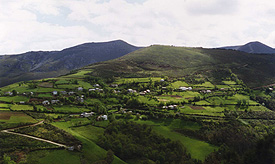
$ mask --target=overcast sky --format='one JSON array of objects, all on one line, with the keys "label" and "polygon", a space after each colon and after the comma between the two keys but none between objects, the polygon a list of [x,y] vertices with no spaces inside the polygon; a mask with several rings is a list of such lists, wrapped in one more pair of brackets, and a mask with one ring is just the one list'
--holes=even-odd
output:
[{"label": "overcast sky", "polygon": [[268,0],[0,0],[0,54],[12,54],[30,51],[47,50],[59,50],[86,42],[94,42],[107,41],[121,39],[131,44],[139,46],[146,46],[154,44],[159,44],[198,47],[217,47],[229,45],[237,45],[244,44],[250,41],[260,41],[270,46],[275,47],[275,4]]}]

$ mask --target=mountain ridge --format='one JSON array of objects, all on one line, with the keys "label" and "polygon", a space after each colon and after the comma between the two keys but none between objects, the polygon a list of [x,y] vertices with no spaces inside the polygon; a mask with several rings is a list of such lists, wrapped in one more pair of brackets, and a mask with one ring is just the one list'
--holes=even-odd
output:
[{"label": "mountain ridge", "polygon": [[245,52],[249,53],[264,54],[275,54],[275,49],[262,43],[258,41],[252,41],[254,42],[250,42],[243,45],[236,46],[232,46],[220,47],[220,49],[236,50]]},{"label": "mountain ridge", "polygon": [[149,47],[143,48],[116,59],[103,62],[97,63],[84,67],[85,71],[89,70],[91,75],[109,78],[112,77],[158,77],[163,76],[176,77],[183,77],[198,74],[200,74],[209,78],[218,79],[217,76],[222,76],[226,74],[234,73],[250,87],[263,86],[262,84],[269,84],[274,83],[275,77],[275,55],[271,54],[250,54],[245,52],[220,49],[190,48],[185,47],[163,46],[155,45]]},{"label": "mountain ridge", "polygon": [[22,54],[10,55],[1,55],[0,58],[0,86],[8,85],[15,82],[45,78],[53,77],[68,73],[69,71],[80,68],[93,63],[98,62],[104,61],[116,58],[127,54],[136,50],[140,48],[127,43],[127,42],[120,40],[113,40],[115,41],[103,42],[95,42],[85,43],[64,49],[60,51],[30,51]]}]

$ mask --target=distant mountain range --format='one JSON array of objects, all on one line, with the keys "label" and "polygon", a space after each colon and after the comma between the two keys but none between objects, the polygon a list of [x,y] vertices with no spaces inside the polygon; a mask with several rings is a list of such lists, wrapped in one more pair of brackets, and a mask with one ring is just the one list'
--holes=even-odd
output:
[{"label": "distant mountain range", "polygon": [[29,52],[21,54],[15,55],[0,55],[0,87],[16,82],[21,81],[32,80],[36,79],[53,77],[68,73],[72,70],[80,68],[88,65],[94,63],[108,60],[117,58],[139,49],[140,48],[129,44],[121,40],[117,40],[115,41],[95,43],[87,43],[76,46],[59,51],[45,51]]},{"label": "distant mountain range", "polygon": [[233,46],[221,47],[221,49],[228,49],[241,51],[249,53],[264,54],[275,54],[275,49],[268,46],[260,42],[256,41],[257,42],[250,42],[244,45],[238,46]]}]

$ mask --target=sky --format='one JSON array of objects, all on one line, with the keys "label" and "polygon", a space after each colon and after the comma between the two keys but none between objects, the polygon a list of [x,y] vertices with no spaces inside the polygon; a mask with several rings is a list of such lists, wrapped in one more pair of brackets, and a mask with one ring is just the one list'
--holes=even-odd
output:
[{"label": "sky", "polygon": [[160,0],[0,0],[0,54],[16,54],[31,51],[44,51],[59,50],[76,45],[88,42],[102,42],[120,39],[137,46],[147,46],[155,44],[195,47],[205,47],[209,48],[233,45],[241,45],[251,41],[259,41],[275,48],[275,4],[268,0]]}]

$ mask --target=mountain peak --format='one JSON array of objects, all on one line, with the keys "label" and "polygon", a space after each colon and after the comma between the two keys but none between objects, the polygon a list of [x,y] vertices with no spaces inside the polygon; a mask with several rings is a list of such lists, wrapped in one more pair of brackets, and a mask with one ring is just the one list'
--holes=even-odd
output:
[{"label": "mountain peak", "polygon": [[266,45],[258,41],[253,41],[251,42],[250,42],[244,45],[238,46],[233,46],[223,47],[220,49],[229,49],[241,51],[249,53],[264,54],[275,54],[275,49],[273,49],[273,48]]}]

